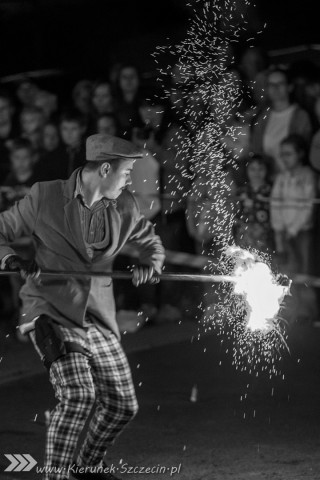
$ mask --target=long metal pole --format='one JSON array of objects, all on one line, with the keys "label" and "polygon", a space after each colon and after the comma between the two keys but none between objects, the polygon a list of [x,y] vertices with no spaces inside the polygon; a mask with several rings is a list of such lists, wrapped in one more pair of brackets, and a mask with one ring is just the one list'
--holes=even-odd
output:
[{"label": "long metal pole", "polygon": [[[63,271],[45,270],[40,272],[40,277],[54,277],[67,278],[72,277],[76,278],[91,277],[108,277],[114,279],[123,279],[132,280],[132,273],[130,272],[115,271],[111,272],[91,271],[71,271],[67,270]],[[234,277],[226,275],[196,274],[184,273],[162,273],[159,277],[161,281],[172,281],[195,282],[208,282],[210,283],[231,282],[235,281]],[[0,276],[14,276],[19,275],[19,272],[0,271]]]}]

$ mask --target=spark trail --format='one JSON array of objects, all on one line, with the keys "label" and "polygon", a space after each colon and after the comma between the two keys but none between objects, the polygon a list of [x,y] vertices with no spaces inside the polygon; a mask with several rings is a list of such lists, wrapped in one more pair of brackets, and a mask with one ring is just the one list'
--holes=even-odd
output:
[{"label": "spark trail", "polygon": [[[189,168],[181,165],[180,174],[191,181],[191,188],[182,194],[182,200],[187,199],[187,219],[195,237],[202,241],[203,248],[201,252],[212,257],[206,268],[208,273],[226,275],[234,273],[235,264],[227,249],[233,243],[232,230],[235,212],[235,205],[233,200],[234,186],[231,171],[235,166],[236,157],[226,153],[225,137],[236,141],[241,132],[241,118],[242,86],[238,73],[233,67],[233,45],[246,33],[247,23],[243,14],[239,15],[239,3],[246,7],[251,6],[248,0],[242,2],[213,0],[209,1],[197,0],[187,3],[194,11],[184,40],[174,46],[158,47],[154,55],[156,59],[163,53],[172,57],[172,63],[160,70],[160,80],[175,112],[179,125],[172,143],[179,152],[179,157],[187,159]],[[238,296],[230,285],[222,284],[205,294],[213,299],[211,305],[202,306],[201,324],[205,330],[214,329],[223,337],[233,342],[233,362],[237,368],[266,371],[270,376],[280,374],[277,364],[286,346],[281,317],[269,309],[266,316],[259,307],[248,312],[248,295],[242,291],[248,286],[238,282]],[[266,309],[270,306],[265,295],[274,296],[281,299],[283,290],[272,277],[268,266],[270,259],[265,255],[255,251],[257,264],[250,274],[264,279],[269,284],[269,291],[264,290],[255,303],[254,297],[257,292],[251,293],[250,302]],[[172,174],[169,195],[181,190],[178,177]],[[266,323],[262,329],[251,328],[261,321]],[[233,122],[233,118],[239,119],[239,127]]]}]

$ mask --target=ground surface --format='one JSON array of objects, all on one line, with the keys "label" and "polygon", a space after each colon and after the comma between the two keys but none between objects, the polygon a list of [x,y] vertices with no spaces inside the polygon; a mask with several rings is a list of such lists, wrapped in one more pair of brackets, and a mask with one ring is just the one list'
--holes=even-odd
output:
[{"label": "ground surface", "polygon": [[[179,336],[163,334],[167,341],[160,342],[161,346],[142,351],[135,351],[127,345],[140,405],[140,412],[132,424],[123,434],[110,452],[107,462],[119,465],[119,461],[134,466],[148,466],[161,465],[169,467],[181,465],[180,473],[170,477],[169,473],[163,474],[123,474],[121,478],[174,478],[185,480],[320,480],[320,330],[309,326],[297,326],[289,332],[291,355],[286,358],[283,367],[286,378],[275,381],[238,374],[231,365],[230,358],[220,346],[220,341],[214,335],[191,342],[192,327],[189,331],[190,339],[178,342]],[[2,472],[8,463],[2,453],[29,453],[41,464],[45,437],[45,427],[40,424],[43,419],[43,412],[54,405],[55,401],[45,374],[39,374],[0,385],[0,479],[40,479],[35,473],[6,474]],[[148,336],[160,339],[163,328],[148,327]],[[190,395],[194,383],[198,388],[198,402],[190,403]],[[138,332],[131,342],[138,343],[144,332]],[[182,327],[170,327],[172,332]],[[249,395],[244,400],[243,395],[247,390]]]}]

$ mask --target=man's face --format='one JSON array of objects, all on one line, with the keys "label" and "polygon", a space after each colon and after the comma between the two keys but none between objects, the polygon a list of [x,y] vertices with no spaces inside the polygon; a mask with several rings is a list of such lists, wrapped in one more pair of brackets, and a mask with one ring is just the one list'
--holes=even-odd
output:
[{"label": "man's face", "polygon": [[65,145],[72,148],[77,147],[81,144],[82,136],[84,133],[84,127],[81,126],[78,122],[74,121],[63,121],[60,126],[60,129],[61,137]]},{"label": "man's face", "polygon": [[139,80],[137,72],[134,68],[129,67],[121,70],[120,77],[120,86],[122,91],[125,92],[136,92],[139,86]]},{"label": "man's face", "polygon": [[0,125],[5,124],[7,124],[11,119],[13,111],[8,100],[5,98],[1,98],[0,96]]},{"label": "man's face", "polygon": [[289,101],[290,87],[284,74],[280,72],[274,72],[269,75],[267,83],[267,90],[268,96],[271,102],[271,103],[279,101]]},{"label": "man's face", "polygon": [[93,104],[97,111],[101,114],[106,113],[112,109],[112,97],[110,87],[108,84],[101,84],[95,89],[92,100]]},{"label": "man's face", "polygon": [[14,151],[13,151],[10,157],[11,164],[13,172],[17,175],[22,175],[26,174],[30,172],[33,166],[34,160],[33,162],[33,157],[29,149],[27,148],[20,148]]},{"label": "man's face", "polygon": [[106,177],[102,177],[102,189],[103,193],[107,198],[111,199],[115,199],[119,197],[123,190],[132,184],[131,174],[135,160],[129,159],[125,159],[118,162],[111,162],[110,167],[107,173]]}]

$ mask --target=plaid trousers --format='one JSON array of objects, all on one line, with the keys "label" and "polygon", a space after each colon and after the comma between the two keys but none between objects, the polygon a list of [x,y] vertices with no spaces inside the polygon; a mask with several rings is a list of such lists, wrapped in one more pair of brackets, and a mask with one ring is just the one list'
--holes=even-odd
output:
[{"label": "plaid trousers", "polygon": [[[138,411],[138,405],[129,365],[125,354],[117,337],[111,332],[107,338],[93,325],[88,327],[86,340],[65,327],[61,327],[65,341],[77,341],[87,350],[88,356],[75,352],[69,353],[52,363],[50,370],[50,380],[55,391],[55,395],[59,402],[50,415],[50,421],[47,433],[47,440],[45,458],[45,467],[67,467],[74,463],[81,466],[97,466],[101,464],[108,447],[113,444],[115,439]],[[94,409],[85,439],[76,461],[74,457],[79,436],[94,404]],[[46,480],[59,480],[67,477],[63,474],[47,473],[42,477]]]}]

